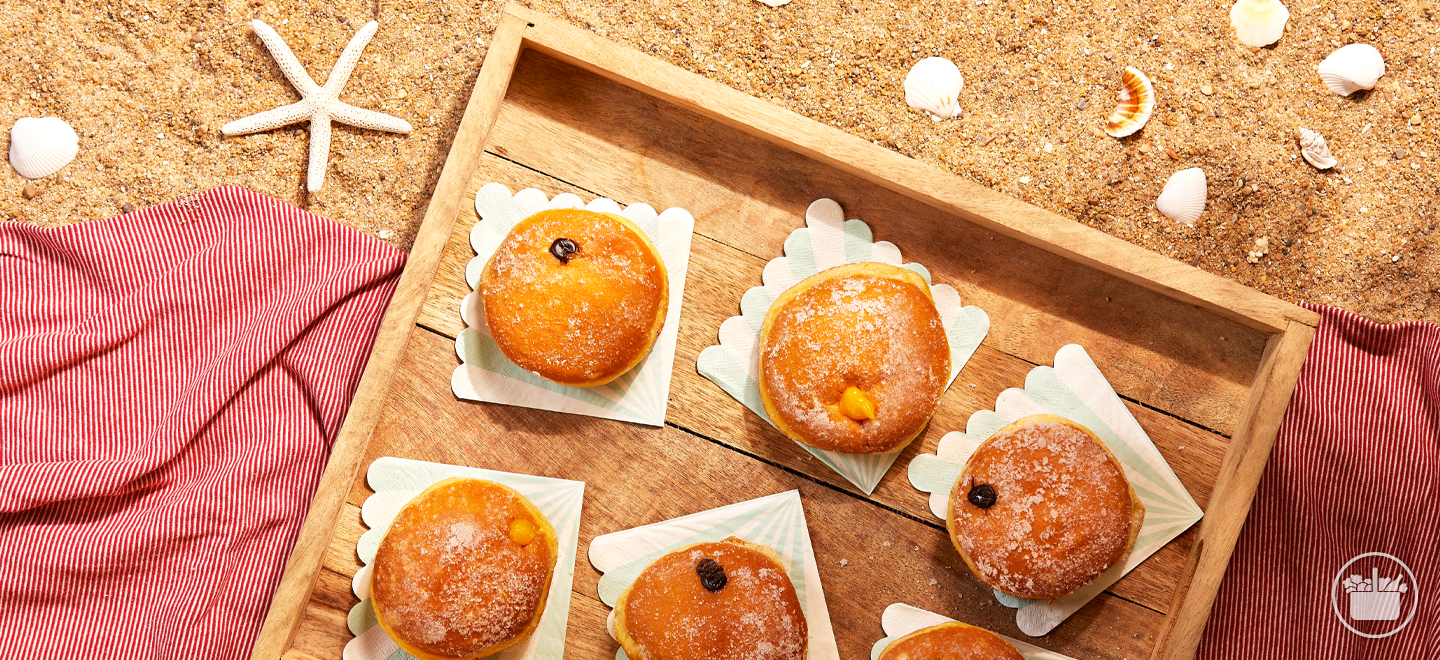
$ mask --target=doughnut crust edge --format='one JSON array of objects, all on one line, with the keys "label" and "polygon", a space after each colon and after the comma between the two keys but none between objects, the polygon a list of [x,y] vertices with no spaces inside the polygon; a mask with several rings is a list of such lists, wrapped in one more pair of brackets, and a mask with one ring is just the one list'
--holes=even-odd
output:
[{"label": "doughnut crust edge", "polygon": [[[603,385],[631,370],[649,354],[663,328],[669,307],[668,274],[659,251],[643,230],[622,215],[577,209],[552,209],[534,213],[514,225],[485,264],[478,287],[488,330],[502,354],[517,366],[556,383],[578,387]],[[562,260],[554,250],[561,239],[569,239],[576,250]]]},{"label": "doughnut crust edge", "polygon": [[[808,626],[795,589],[775,550],[731,536],[721,541],[691,544],[661,556],[647,566],[617,600],[614,611],[615,636],[631,660],[703,660],[715,658],[743,657],[767,660],[805,660],[808,644]],[[724,586],[710,593],[695,570],[698,559],[715,558],[728,576]],[[695,624],[700,624],[698,632],[707,637],[692,639]],[[633,613],[632,607],[649,608]]]},{"label": "doughnut crust edge", "polygon": [[[1044,414],[1024,417],[996,432],[975,450],[950,494],[947,515],[947,528],[953,544],[972,573],[986,586],[1016,597],[1041,600],[1058,598],[1073,593],[1123,559],[1133,546],[1144,520],[1145,508],[1124,475],[1124,468],[1100,439],[1079,423],[1059,416]],[[984,482],[995,486],[997,502],[985,510],[967,500],[970,489]],[[1037,456],[1045,460],[1046,472],[1028,471]],[[1036,448],[1032,432],[1048,438],[1048,444]],[[1032,489],[1043,486],[1044,492],[1026,492],[1022,480]],[[1083,487],[1071,488],[1070,480],[1083,479]]]},{"label": "doughnut crust edge", "polygon": [[[950,345],[925,278],[908,269],[874,261],[838,266],[809,277],[786,290],[768,309],[759,337],[759,390],[764,408],[775,427],[792,440],[819,449],[861,454],[893,452],[906,446],[924,431],[950,379]],[[853,388],[873,401],[874,418],[863,420],[848,418],[840,407],[843,391]]]},{"label": "doughnut crust edge", "polygon": [[1023,656],[1012,645],[989,630],[959,622],[949,622],[921,629],[899,638],[890,643],[881,653],[878,660],[1024,660]]},{"label": "doughnut crust edge", "polygon": [[[378,623],[403,650],[421,660],[466,660],[494,654],[531,636],[542,618],[559,553],[558,540],[551,524],[529,500],[504,484],[478,479],[450,478],[434,483],[406,504],[384,535],[373,564],[371,597]],[[510,526],[516,520],[527,520],[532,526],[534,538],[522,547],[511,547]],[[476,503],[485,504],[483,509],[463,508]]]}]

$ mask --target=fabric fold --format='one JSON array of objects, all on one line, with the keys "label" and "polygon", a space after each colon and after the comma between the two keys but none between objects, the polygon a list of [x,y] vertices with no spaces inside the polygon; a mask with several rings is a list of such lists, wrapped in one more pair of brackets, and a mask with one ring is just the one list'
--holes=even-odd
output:
[{"label": "fabric fold", "polygon": [[123,216],[51,229],[15,224],[0,225],[0,615],[0,649],[29,657],[240,658],[248,654],[325,464],[404,264],[404,254],[360,232],[244,188],[226,186]]}]

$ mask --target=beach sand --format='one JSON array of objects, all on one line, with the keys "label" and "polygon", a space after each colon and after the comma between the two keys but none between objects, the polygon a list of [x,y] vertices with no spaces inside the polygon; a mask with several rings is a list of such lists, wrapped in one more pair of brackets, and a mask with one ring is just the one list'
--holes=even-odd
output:
[{"label": "beach sand", "polygon": [[[1124,3],[974,0],[917,3],[798,0],[777,9],[750,0],[565,2],[534,0],[523,4],[755,96],[1142,246],[1284,299],[1336,305],[1383,322],[1440,319],[1440,249],[1436,86],[1440,17],[1432,1],[1294,3],[1283,40],[1260,50],[1240,45],[1228,24],[1229,2]],[[0,176],[0,218],[52,226],[103,218],[224,184],[240,184],[338,220],[406,250],[414,238],[502,8],[501,3],[383,2],[63,2],[12,3],[0,16],[8,56],[0,61],[0,123],[7,129],[24,116],[61,116],[80,134],[81,155],[61,172],[31,185],[7,166]],[[224,123],[300,99],[248,25],[251,17],[271,24],[321,85],[350,37],[373,17],[381,24],[340,100],[405,118],[417,129],[408,136],[335,125],[327,180],[319,193],[304,192],[309,140],[307,123],[230,139],[219,134]],[[937,123],[905,105],[901,82],[912,63],[930,55],[954,59],[965,77],[961,117]],[[1375,90],[1343,98],[1326,91],[1314,68],[1339,45],[1370,42],[1385,55],[1388,71]],[[1118,140],[1102,133],[1124,66],[1137,66],[1155,82],[1159,104],[1154,116],[1138,135]],[[1208,207],[1195,227],[1183,226],[1155,212],[1154,199],[1173,171],[1203,167],[1210,183]],[[1298,157],[1297,126],[1322,133],[1342,165],[1322,173]]]}]

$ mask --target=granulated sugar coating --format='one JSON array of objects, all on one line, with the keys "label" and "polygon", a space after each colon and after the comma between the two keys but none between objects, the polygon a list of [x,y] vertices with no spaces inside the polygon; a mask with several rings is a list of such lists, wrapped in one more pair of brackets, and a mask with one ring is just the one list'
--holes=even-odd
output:
[{"label": "granulated sugar coating", "polygon": [[521,501],[513,490],[486,481],[455,479],[424,492],[403,509],[389,528],[377,551],[372,582],[372,596],[376,611],[392,634],[398,635],[410,646],[444,657],[471,657],[485,649],[511,640],[527,630],[540,612],[556,560],[552,529],[523,545],[513,541],[508,533],[512,520],[525,519],[548,531],[549,525]]},{"label": "granulated sugar coating", "polygon": [[[758,546],[732,539],[696,544],[663,556],[647,566],[617,603],[616,633],[627,646],[640,652],[636,660],[800,660],[806,657],[808,626],[792,582],[776,560]],[[712,592],[704,586],[696,568],[703,559],[711,559],[722,567],[727,579],[724,586]]]},{"label": "granulated sugar coating", "polygon": [[[1033,599],[1052,599],[1074,592],[1104,572],[1127,552],[1131,534],[1132,504],[1128,485],[1119,465],[1082,429],[1057,419],[1040,421],[1002,430],[980,446],[959,479],[950,499],[950,530],[958,548],[986,584],[1017,597]],[[979,484],[993,487],[996,500],[987,508],[977,507],[967,499],[967,492]]]},{"label": "granulated sugar coating", "polygon": [[[667,273],[652,245],[621,216],[581,210],[545,210],[515,224],[483,271],[481,286],[487,324],[500,350],[517,365],[552,380],[570,385],[612,379],[632,367],[652,346],[663,324],[668,297]],[[570,248],[577,250],[561,261],[555,250],[564,256]],[[565,249],[554,247],[564,239]]]},{"label": "granulated sugar coating", "polygon": [[[1274,46],[1256,50],[1239,44],[1228,25],[1229,0],[1149,3],[981,0],[912,2],[797,0],[777,9],[749,0],[608,2],[527,0],[521,3],[742,91],[1137,244],[1291,301],[1305,300],[1340,306],[1382,321],[1440,320],[1440,256],[1435,215],[1440,146],[1434,103],[1440,25],[1434,4],[1423,0],[1292,2],[1285,36]],[[64,3],[49,1],[13,4],[0,15],[0,29],[12,55],[0,62],[0,119],[6,129],[22,116],[60,116],[80,133],[81,154],[59,174],[34,182],[39,195],[25,199],[25,181],[7,167],[0,179],[0,218],[51,226],[110,216],[222,184],[244,185],[362,229],[409,249],[504,3],[368,2],[303,3],[256,0],[199,5],[161,1]],[[381,24],[340,100],[402,117],[417,128],[409,137],[336,125],[325,189],[304,194],[308,136],[305,124],[235,139],[219,135],[223,123],[300,99],[245,23],[254,16],[275,27],[315,79],[323,81],[350,37],[371,17]],[[901,82],[911,64],[929,55],[953,59],[965,76],[961,117],[936,123],[905,105]],[[1343,98],[1326,92],[1314,66],[1347,43],[1371,43],[1384,54],[1388,71],[1375,90]],[[1128,64],[1146,72],[1157,88],[1156,116],[1136,135],[1118,141],[1103,134],[1104,119],[1115,104],[1119,73]],[[1203,167],[1210,181],[1210,205],[1195,227],[1182,227],[1157,214],[1152,205],[1169,174],[1190,167]],[[1324,135],[1341,165],[1321,173],[1300,159],[1294,131],[1301,125]],[[1246,259],[1260,237],[1270,246],[1253,264]]]},{"label": "granulated sugar coating", "polygon": [[[920,277],[898,267],[867,263],[866,270],[846,275],[854,265],[828,270],[799,284],[782,296],[762,332],[759,365],[763,396],[782,429],[805,444],[824,450],[852,453],[877,453],[897,450],[922,430],[933,413],[950,375],[950,347],[937,311],[927,293],[910,281],[885,274],[897,270],[924,285]],[[848,387],[855,387],[874,402],[874,419],[855,420],[844,415],[840,399]]]}]

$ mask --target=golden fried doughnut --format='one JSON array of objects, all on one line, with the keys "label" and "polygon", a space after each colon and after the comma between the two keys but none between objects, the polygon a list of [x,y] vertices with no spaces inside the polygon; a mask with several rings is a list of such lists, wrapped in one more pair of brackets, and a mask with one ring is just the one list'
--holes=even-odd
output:
[{"label": "golden fried doughnut", "polygon": [[808,642],[807,623],[794,587],[774,550],[733,537],[723,541],[693,544],[666,554],[647,566],[616,602],[614,625],[616,636],[631,660],[804,660]]},{"label": "golden fried doughnut", "polygon": [[373,565],[371,600],[379,624],[403,650],[422,660],[463,660],[490,655],[528,638],[540,622],[558,555],[558,543],[554,529],[534,505],[510,487],[484,480],[451,478],[437,482],[410,501],[397,516],[380,543]]},{"label": "golden fried doughnut", "polygon": [[644,231],[620,215],[577,209],[543,210],[516,223],[483,268],[480,287],[487,326],[500,351],[517,366],[560,384],[585,387],[605,384],[636,366],[650,350],[664,325],[668,300],[668,277],[663,261]]},{"label": "golden fried doughnut", "polygon": [[887,645],[880,655],[878,660],[1024,660],[1023,656],[1009,643],[990,631],[959,622],[949,622],[925,628],[906,635]]},{"label": "golden fried doughnut", "polygon": [[922,431],[933,414],[950,377],[950,346],[926,281],[914,271],[886,264],[870,262],[844,265],[825,270],[789,288],[770,306],[759,337],[759,389],[767,414],[779,430],[796,441],[819,449],[853,453],[886,453],[904,447]]},{"label": "golden fried doughnut", "polygon": [[1044,414],[1025,417],[997,431],[973,453],[950,495],[947,519],[951,540],[972,572],[985,584],[1004,593],[1025,599],[1054,599],[1073,593],[1119,562],[1131,548],[1143,522],[1145,510],[1126,478],[1121,464],[1092,432],[1079,424],[1059,416]]}]

